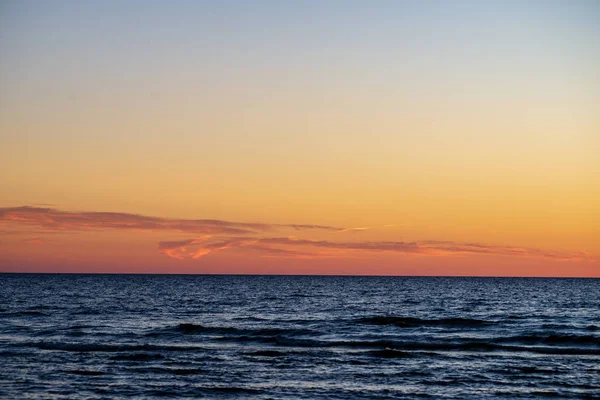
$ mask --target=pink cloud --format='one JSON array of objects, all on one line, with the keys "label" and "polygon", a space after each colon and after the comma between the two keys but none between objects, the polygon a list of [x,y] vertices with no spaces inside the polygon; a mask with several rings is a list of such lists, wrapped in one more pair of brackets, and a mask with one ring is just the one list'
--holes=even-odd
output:
[{"label": "pink cloud", "polygon": [[304,257],[308,258],[329,257],[339,257],[380,252],[415,255],[443,256],[464,255],[486,255],[528,257],[556,260],[591,260],[590,256],[582,252],[560,252],[533,248],[491,245],[472,243],[460,243],[449,241],[421,241],[417,242],[385,241],[335,242],[323,240],[300,239],[292,237],[264,237],[255,239],[239,238],[219,239],[213,242],[197,241],[163,242],[159,243],[159,247],[164,254],[164,248],[172,244],[177,244],[177,255],[187,255],[193,258],[199,258],[212,252],[236,247],[254,250],[271,257]]},{"label": "pink cloud", "polygon": [[[550,260],[591,260],[590,256],[582,252],[563,252],[533,248],[475,243],[462,243],[450,241],[334,241],[289,237],[265,236],[272,232],[283,229],[294,230],[324,230],[332,233],[363,231],[370,228],[342,228],[318,225],[280,224],[236,222],[211,219],[182,219],[154,217],[128,213],[98,212],[76,212],[45,208],[24,206],[11,208],[0,208],[0,223],[11,229],[1,229],[0,234],[30,234],[72,232],[92,230],[120,230],[194,234],[192,239],[159,242],[158,246],[161,253],[176,259],[198,259],[208,254],[234,248],[250,250],[264,257],[294,257],[298,258],[353,257],[381,252],[410,255],[445,256],[468,255],[486,255],[540,258]],[[42,237],[36,236],[23,241],[33,244],[43,243]]]},{"label": "pink cloud", "polygon": [[46,242],[41,238],[39,237],[31,237],[33,238],[28,238],[23,240],[23,242],[30,244],[42,244]]},{"label": "pink cloud", "polygon": [[208,219],[186,219],[164,218],[125,213],[111,212],[82,212],[64,211],[51,208],[46,208],[23,206],[24,207],[0,208],[0,223],[42,228],[51,232],[62,231],[95,230],[111,229],[116,230],[130,230],[163,231],[202,234],[218,234],[235,235],[252,234],[281,229],[310,230],[314,229],[335,231],[341,228],[318,225],[250,223]]}]

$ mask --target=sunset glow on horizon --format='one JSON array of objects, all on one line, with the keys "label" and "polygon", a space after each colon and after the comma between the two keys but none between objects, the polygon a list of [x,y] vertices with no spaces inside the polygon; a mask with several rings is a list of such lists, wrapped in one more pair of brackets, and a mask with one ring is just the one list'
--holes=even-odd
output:
[{"label": "sunset glow on horizon", "polygon": [[6,1],[0,7],[0,272],[506,276],[600,277],[600,2],[586,1],[531,1],[401,2],[175,2]]}]

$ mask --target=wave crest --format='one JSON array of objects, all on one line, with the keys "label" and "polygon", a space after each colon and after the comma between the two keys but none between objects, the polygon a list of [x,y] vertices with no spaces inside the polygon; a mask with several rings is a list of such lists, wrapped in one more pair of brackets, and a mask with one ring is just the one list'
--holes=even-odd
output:
[{"label": "wave crest", "polygon": [[457,327],[473,327],[484,326],[493,324],[493,322],[478,319],[464,318],[452,318],[430,319],[425,319],[414,317],[379,316],[359,318],[358,322],[365,324],[378,325],[392,325],[403,328],[410,328],[426,326]]}]

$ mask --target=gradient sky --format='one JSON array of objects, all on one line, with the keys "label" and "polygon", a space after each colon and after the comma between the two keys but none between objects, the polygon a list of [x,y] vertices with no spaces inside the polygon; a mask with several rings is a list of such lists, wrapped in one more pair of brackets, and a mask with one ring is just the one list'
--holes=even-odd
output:
[{"label": "gradient sky", "polygon": [[0,2],[0,272],[119,272],[542,276],[600,276],[600,1],[251,1],[5,1]]}]

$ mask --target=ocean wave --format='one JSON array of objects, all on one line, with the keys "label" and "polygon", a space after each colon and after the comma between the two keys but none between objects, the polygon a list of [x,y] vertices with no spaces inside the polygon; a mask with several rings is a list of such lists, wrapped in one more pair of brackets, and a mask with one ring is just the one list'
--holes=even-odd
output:
[{"label": "ocean wave", "polygon": [[222,395],[227,395],[250,396],[262,394],[264,391],[259,389],[239,387],[235,386],[216,386],[194,387],[188,387],[183,388],[179,387],[172,389],[167,388],[163,389],[157,389],[147,390],[143,392],[144,397],[168,397],[172,398],[189,397],[197,398],[198,397],[202,398],[207,396],[211,397]]},{"label": "ocean wave", "polygon": [[[600,338],[590,335],[548,335],[534,334],[490,339],[468,338],[447,340],[437,339],[419,341],[405,340],[329,340],[289,335],[281,335],[272,333],[288,332],[287,328],[256,330],[254,335],[241,335],[220,337],[215,339],[235,341],[241,343],[260,343],[284,347],[311,348],[350,348],[376,350],[371,354],[384,358],[401,357],[403,352],[419,352],[419,356],[426,356],[430,352],[525,352],[543,354],[600,355]],[[97,352],[130,353],[113,357],[114,360],[146,361],[164,358],[159,352],[178,352],[207,350],[206,346],[188,345],[152,344],[145,343],[135,344],[122,344],[90,342],[45,341],[14,344],[21,347],[32,347],[44,350],[52,350],[74,352]],[[268,348],[251,353],[242,353],[248,355],[271,357],[285,356],[284,352]]]},{"label": "ocean wave", "polygon": [[568,347],[536,346],[521,346],[501,344],[483,341],[467,341],[463,342],[411,342],[389,343],[388,346],[398,349],[405,350],[445,351],[487,352],[503,351],[504,352],[527,352],[541,354],[585,355],[600,355],[600,349]]},{"label": "ocean wave", "polygon": [[379,316],[374,316],[359,318],[357,322],[366,324],[377,325],[392,325],[404,328],[410,328],[426,326],[456,327],[460,327],[464,328],[484,326],[493,324],[493,322],[478,319],[464,318],[452,318],[430,319],[425,319],[414,317]]},{"label": "ocean wave", "polygon": [[377,357],[384,358],[403,358],[412,357],[413,355],[414,354],[408,352],[396,349],[390,348],[384,348],[386,349],[382,350],[371,351],[370,354]]},{"label": "ocean wave", "polygon": [[100,371],[88,370],[65,370],[65,372],[77,375],[86,376],[98,376],[105,375],[105,373]]},{"label": "ocean wave", "polygon": [[39,311],[35,311],[31,310],[33,311],[24,311],[8,312],[0,314],[1,316],[6,317],[4,316],[15,317],[22,316],[26,317],[31,316],[50,316],[47,313]]},{"label": "ocean wave", "polygon": [[244,394],[251,395],[255,395],[263,393],[263,390],[256,389],[250,388],[235,387],[229,386],[215,386],[211,387],[207,387],[197,388],[198,392],[219,393]]},{"label": "ocean wave", "polygon": [[502,370],[496,371],[502,373],[513,373],[534,374],[556,374],[560,372],[555,369],[543,368],[535,366],[513,366]]},{"label": "ocean wave", "polygon": [[242,353],[245,355],[255,356],[266,357],[282,357],[287,355],[289,354],[284,352],[273,350],[260,350],[258,351]]},{"label": "ocean wave", "polygon": [[147,336],[156,336],[178,334],[190,335],[197,334],[212,334],[223,335],[246,336],[254,336],[259,337],[281,335],[314,335],[320,333],[311,329],[299,328],[243,328],[216,326],[206,326],[198,324],[188,323],[182,323],[178,325],[159,329],[147,334]]},{"label": "ocean wave", "polygon": [[154,353],[134,353],[130,354],[121,354],[110,357],[110,360],[121,361],[150,361],[157,360],[166,358],[162,354]]},{"label": "ocean wave", "polygon": [[23,357],[24,355],[28,355],[33,354],[29,351],[25,350],[26,351],[14,350],[0,350],[0,359],[7,357]]},{"label": "ocean wave", "polygon": [[269,336],[247,335],[241,335],[239,336],[223,336],[215,338],[213,340],[225,342],[244,343],[266,343],[275,344],[278,338],[278,336],[273,335]]},{"label": "ocean wave", "polygon": [[182,376],[187,375],[196,375],[206,373],[206,370],[198,368],[179,368],[157,367],[145,367],[143,368],[130,368],[129,370],[137,373],[141,373],[145,374],[149,373],[162,374],[169,374]]},{"label": "ocean wave", "polygon": [[311,339],[292,338],[283,336],[277,336],[271,338],[274,343],[281,346],[298,347],[335,347],[337,342],[331,342],[319,340]]},{"label": "ocean wave", "polygon": [[228,393],[239,393],[258,394],[263,392],[262,390],[256,389],[244,388],[232,386],[214,386],[210,387],[197,388],[200,389],[198,390],[211,392]]},{"label": "ocean wave", "polygon": [[369,341],[329,341],[306,339],[298,339],[282,337],[275,337],[274,342],[278,345],[292,347],[309,347],[313,348],[336,347],[382,349],[388,348],[400,351],[419,351],[421,355],[428,355],[432,351],[482,352],[494,352],[498,351],[509,352],[526,352],[544,354],[585,355],[600,355],[600,349],[575,347],[533,346],[521,346],[497,343],[490,341],[475,340],[457,341],[441,341],[419,342],[379,340]]},{"label": "ocean wave", "polygon": [[44,350],[51,350],[75,352],[113,352],[156,351],[182,351],[207,350],[203,347],[199,346],[180,346],[164,345],[142,344],[115,344],[93,343],[56,342],[43,341],[41,342],[36,342],[15,344],[15,346],[28,347],[32,347]]},{"label": "ocean wave", "polygon": [[593,331],[600,330],[600,327],[595,325],[590,325],[585,328],[587,330]]},{"label": "ocean wave", "polygon": [[589,346],[600,346],[600,337],[592,335],[561,334],[551,334],[535,333],[537,334],[532,334],[512,336],[504,338],[494,339],[495,342],[504,343],[544,344],[559,345],[569,345],[578,346],[582,345]]},{"label": "ocean wave", "polygon": [[93,315],[100,315],[104,313],[102,310],[93,308],[81,308],[83,309],[75,310],[72,313],[76,315],[88,315],[86,316]]}]

